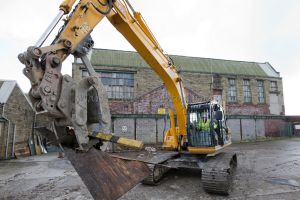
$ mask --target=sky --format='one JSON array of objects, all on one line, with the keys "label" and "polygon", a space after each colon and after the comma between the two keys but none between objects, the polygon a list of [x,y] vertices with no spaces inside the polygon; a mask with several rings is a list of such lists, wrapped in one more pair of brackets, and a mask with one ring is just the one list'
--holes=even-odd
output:
[{"label": "sky", "polygon": [[[224,59],[260,62],[269,62],[280,74],[283,79],[284,102],[287,115],[300,115],[300,105],[298,101],[300,97],[300,93],[297,87],[300,83],[300,0],[191,0],[187,1],[177,0],[129,0],[135,10],[141,12],[148,25],[165,52],[169,54]],[[10,0],[0,6],[1,27],[0,32],[0,79],[16,80],[24,92],[28,92],[30,85],[29,81],[22,73],[23,65],[17,60],[17,55],[26,50],[28,46],[34,45],[57,13],[59,5],[63,0]],[[96,48],[127,50],[134,50],[131,46],[114,28],[105,18],[95,29],[92,34]],[[63,64],[62,74],[71,74],[71,64],[74,58],[70,56]],[[57,28],[46,43],[50,43],[57,32]]]}]

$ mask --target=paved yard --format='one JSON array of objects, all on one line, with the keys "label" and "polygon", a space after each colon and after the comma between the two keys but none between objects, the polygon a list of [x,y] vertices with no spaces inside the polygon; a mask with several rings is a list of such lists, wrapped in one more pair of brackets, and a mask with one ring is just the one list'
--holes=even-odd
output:
[{"label": "paved yard", "polygon": [[[201,173],[196,171],[178,170],[173,170],[168,173],[159,186],[152,187],[139,184],[119,199],[125,200],[138,199],[173,199],[254,199],[300,199],[300,138],[252,143],[236,144],[230,147],[230,150],[238,153],[238,166],[234,182],[235,188],[230,196],[225,196],[211,195],[204,192],[201,187]],[[0,199],[92,199],[90,194],[68,160],[62,159],[58,159],[56,154],[47,154],[49,155],[38,156],[10,161],[0,161]]]}]

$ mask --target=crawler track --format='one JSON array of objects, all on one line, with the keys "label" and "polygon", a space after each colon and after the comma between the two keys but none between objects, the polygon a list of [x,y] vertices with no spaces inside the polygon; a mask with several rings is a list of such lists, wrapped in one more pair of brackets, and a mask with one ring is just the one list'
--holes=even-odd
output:
[{"label": "crawler track", "polygon": [[165,153],[158,155],[154,156],[151,160],[147,161],[148,163],[147,165],[150,171],[150,175],[142,181],[143,184],[150,185],[158,185],[160,180],[163,176],[170,168],[170,167],[164,165],[163,163],[169,160],[178,156],[179,156],[179,153],[177,152],[167,152],[169,153]]},{"label": "crawler track", "polygon": [[234,172],[237,165],[237,159],[236,154],[226,153],[222,153],[222,155],[217,155],[216,158],[210,159],[206,162],[202,170],[202,184],[205,191],[211,193],[223,194],[228,195],[230,192],[232,188],[232,181]]},{"label": "crawler track", "polygon": [[163,176],[169,169],[168,167],[160,166],[162,165],[152,164],[147,164],[148,167],[150,171],[150,175],[142,181],[143,184],[148,185],[158,185],[160,181]]}]

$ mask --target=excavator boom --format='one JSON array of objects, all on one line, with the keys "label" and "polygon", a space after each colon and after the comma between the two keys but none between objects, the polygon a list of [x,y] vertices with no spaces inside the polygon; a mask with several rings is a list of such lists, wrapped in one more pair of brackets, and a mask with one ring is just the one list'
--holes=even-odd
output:
[{"label": "excavator boom", "polygon": [[[82,97],[87,95],[86,91],[91,87],[95,87],[99,96],[104,96],[97,105],[98,109],[98,113],[92,113],[100,117],[102,132],[108,132],[110,125],[110,117],[108,110],[107,102],[102,84],[97,81],[98,76],[93,69],[88,61],[86,55],[94,43],[90,36],[90,34],[97,24],[105,17],[109,20],[114,27],[126,38],[149,65],[158,75],[164,83],[173,102],[177,117],[177,123],[178,127],[168,130],[164,141],[164,147],[175,150],[179,148],[179,143],[178,138],[182,138],[186,141],[186,111],[187,105],[182,80],[171,60],[164,52],[151,32],[140,13],[134,11],[128,1],[118,0],[109,0],[105,1],[97,0],[81,0],[66,18],[65,23],[56,37],[50,46],[41,47],[41,46],[62,15],[70,12],[75,0],[66,0],[60,6],[60,10],[58,14],[34,47],[28,48],[27,52],[19,55],[20,61],[25,65],[24,74],[30,79],[32,86],[31,90],[29,94],[36,110],[40,112],[46,112],[48,116],[54,117],[56,119],[58,126],[75,126],[75,133],[80,150],[85,150],[89,139],[85,133],[91,123],[87,119],[90,114],[84,111],[82,116],[82,108],[87,106],[79,106],[87,103]],[[61,75],[61,64],[71,53],[75,56],[81,58],[91,76],[77,84],[70,77]],[[75,95],[73,98],[70,88],[75,88]],[[68,101],[73,101],[75,104],[67,104]],[[72,114],[72,110],[75,110],[75,119]]]}]

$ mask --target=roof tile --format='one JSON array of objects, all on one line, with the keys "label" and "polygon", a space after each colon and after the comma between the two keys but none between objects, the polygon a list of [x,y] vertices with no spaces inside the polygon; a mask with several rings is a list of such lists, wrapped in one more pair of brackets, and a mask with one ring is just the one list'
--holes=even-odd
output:
[{"label": "roof tile", "polygon": [[[228,74],[237,75],[245,75],[267,77],[279,77],[278,73],[273,69],[277,73],[271,73],[264,70],[262,63],[239,61],[225,60],[208,58],[192,57],[183,56],[175,55],[170,55],[177,69],[183,71],[210,73]],[[142,58],[137,52],[116,50],[100,49],[93,49],[91,60],[93,65],[106,66],[131,67],[141,68],[145,67],[149,67]],[[267,68],[269,70],[272,68]]]}]

